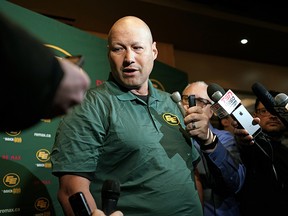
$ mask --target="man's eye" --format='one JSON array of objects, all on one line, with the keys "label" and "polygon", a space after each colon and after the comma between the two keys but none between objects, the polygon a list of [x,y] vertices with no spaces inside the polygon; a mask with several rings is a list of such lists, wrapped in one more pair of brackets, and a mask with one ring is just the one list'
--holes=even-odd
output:
[{"label": "man's eye", "polygon": [[144,49],[141,47],[133,47],[134,50],[139,50],[137,51]]},{"label": "man's eye", "polygon": [[112,49],[113,52],[118,52],[124,49],[119,47],[115,47],[113,48]]}]

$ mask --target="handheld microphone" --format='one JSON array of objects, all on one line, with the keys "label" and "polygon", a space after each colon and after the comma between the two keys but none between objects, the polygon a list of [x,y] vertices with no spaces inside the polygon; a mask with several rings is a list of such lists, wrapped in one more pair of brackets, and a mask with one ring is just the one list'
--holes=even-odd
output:
[{"label": "handheld microphone", "polygon": [[263,85],[258,82],[255,83],[251,86],[253,92],[259,100],[270,113],[274,115],[277,115],[277,113],[274,109],[275,103],[275,101],[273,97],[269,92]]},{"label": "handheld microphone", "polygon": [[210,98],[214,103],[211,107],[212,111],[220,118],[223,118],[229,115],[229,114],[222,106],[217,103],[223,96],[225,94],[225,90],[222,87],[215,83],[211,83],[213,84],[208,85],[207,89],[207,93]]},{"label": "handheld microphone", "polygon": [[279,115],[281,116],[280,121],[282,117],[283,120],[285,120],[285,122],[281,121],[287,126],[288,126],[288,97],[287,95],[283,93],[279,93],[279,94],[275,96],[275,104],[276,104],[274,108]]},{"label": "handheld microphone", "polygon": [[[259,100],[269,112],[273,115],[277,116],[286,127],[288,127],[288,114],[286,110],[285,112],[285,107],[283,107],[282,103],[285,103],[286,98],[284,93],[280,93],[280,95],[276,95],[275,100],[273,97],[265,87],[261,84],[257,82],[252,85],[252,90],[253,92]],[[276,100],[276,96],[277,98],[277,103]]]},{"label": "handheld microphone", "polygon": [[105,180],[103,184],[101,192],[102,204],[102,211],[108,216],[113,213],[116,209],[117,204],[120,194],[120,184],[118,181],[110,180]]},{"label": "handheld microphone", "polygon": [[281,106],[286,107],[284,108],[288,110],[288,97],[287,95],[283,93],[279,93],[279,94],[275,96],[275,102],[276,106]]},{"label": "handheld microphone", "polygon": [[186,115],[186,112],[181,100],[181,96],[179,92],[177,90],[175,93],[174,91],[171,95],[172,100],[176,103],[178,107],[181,112],[183,117],[187,116]]},{"label": "handheld microphone", "polygon": [[221,118],[226,116],[230,114],[232,118],[237,121],[240,127],[248,131],[249,134],[255,138],[261,131],[261,127],[257,124],[253,124],[253,118],[246,108],[241,104],[241,100],[230,90],[228,90],[225,94],[225,90],[220,86],[217,84],[213,83],[208,86],[207,91],[208,96],[215,102],[212,106],[211,104],[211,109],[215,114]]}]

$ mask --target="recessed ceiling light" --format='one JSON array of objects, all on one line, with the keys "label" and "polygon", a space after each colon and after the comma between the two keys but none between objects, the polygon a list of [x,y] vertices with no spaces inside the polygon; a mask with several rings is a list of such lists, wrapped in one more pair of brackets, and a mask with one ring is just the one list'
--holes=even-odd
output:
[{"label": "recessed ceiling light", "polygon": [[241,45],[242,43],[243,45],[248,43],[248,40],[246,39],[241,39],[240,43],[241,41]]}]

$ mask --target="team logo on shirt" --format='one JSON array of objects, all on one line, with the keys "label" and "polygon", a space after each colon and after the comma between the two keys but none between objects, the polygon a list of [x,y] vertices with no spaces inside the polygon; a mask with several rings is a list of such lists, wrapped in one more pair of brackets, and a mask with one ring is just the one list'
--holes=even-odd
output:
[{"label": "team logo on shirt", "polygon": [[175,126],[180,124],[180,121],[178,117],[174,114],[168,113],[164,113],[162,116],[165,121],[170,125]]}]

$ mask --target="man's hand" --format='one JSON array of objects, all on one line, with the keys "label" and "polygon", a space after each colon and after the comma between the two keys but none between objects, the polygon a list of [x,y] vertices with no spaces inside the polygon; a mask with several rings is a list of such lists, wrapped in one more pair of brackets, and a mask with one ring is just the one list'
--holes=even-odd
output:
[{"label": "man's hand", "polygon": [[[102,211],[98,209],[96,209],[92,214],[92,216],[106,216],[103,211]],[[124,214],[120,211],[116,211],[111,214],[109,215],[112,216],[124,216]]]},{"label": "man's hand", "polygon": [[[236,140],[238,144],[243,145],[253,145],[255,143],[253,137],[250,135],[249,134],[247,130],[238,128],[238,124],[237,121],[234,121],[231,123],[234,128],[234,135]],[[260,119],[258,118],[253,118],[253,124],[258,124],[260,123]]]},{"label": "man's hand", "polygon": [[203,111],[201,107],[197,106],[189,107],[186,111],[186,117],[184,118],[184,122],[186,126],[186,131],[192,136],[197,138],[198,139],[196,140],[200,142],[199,144],[204,144],[211,143],[213,138],[213,136],[211,136],[211,132],[209,128],[209,118]]}]

